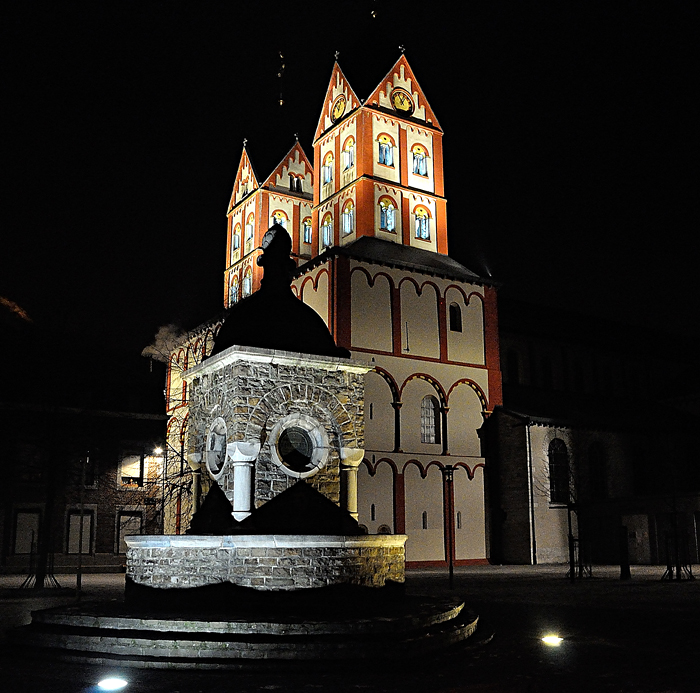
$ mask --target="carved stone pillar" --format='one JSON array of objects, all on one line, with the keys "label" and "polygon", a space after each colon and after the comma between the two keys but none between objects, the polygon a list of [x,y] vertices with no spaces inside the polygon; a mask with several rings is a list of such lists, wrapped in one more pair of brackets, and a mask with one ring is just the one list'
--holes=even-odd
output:
[{"label": "carved stone pillar", "polygon": [[349,512],[356,521],[358,519],[357,496],[357,474],[358,468],[364,456],[364,450],[357,448],[348,448],[344,447],[340,449],[341,465],[341,507]]},{"label": "carved stone pillar", "polygon": [[233,498],[228,495],[233,507],[232,515],[237,521],[241,521],[250,515],[252,506],[252,483],[253,467],[260,450],[260,441],[237,441],[226,446],[228,468],[233,472]]}]

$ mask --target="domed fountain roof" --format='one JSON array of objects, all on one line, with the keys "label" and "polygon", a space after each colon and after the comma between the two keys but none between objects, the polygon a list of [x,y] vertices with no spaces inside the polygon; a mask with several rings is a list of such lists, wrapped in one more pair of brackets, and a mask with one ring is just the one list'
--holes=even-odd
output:
[{"label": "domed fountain roof", "polygon": [[217,354],[234,345],[256,347],[326,356],[349,357],[350,353],[346,349],[337,347],[331,334],[320,315],[293,294],[290,284],[295,264],[290,257],[291,239],[287,231],[280,225],[275,224],[266,233],[262,241],[263,254],[257,260],[259,266],[265,268],[260,290],[241,300],[232,307],[216,338],[212,356]]}]

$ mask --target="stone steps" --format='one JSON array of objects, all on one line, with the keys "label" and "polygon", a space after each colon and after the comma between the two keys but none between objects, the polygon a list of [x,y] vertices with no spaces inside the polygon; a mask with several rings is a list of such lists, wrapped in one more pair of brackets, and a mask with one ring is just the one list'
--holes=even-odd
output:
[{"label": "stone steps", "polygon": [[372,618],[304,621],[284,618],[249,621],[238,619],[205,620],[116,614],[113,605],[106,605],[103,614],[97,606],[57,608],[33,613],[32,624],[14,630],[12,642],[24,650],[40,651],[74,660],[98,662],[118,662],[123,665],[152,668],[163,667],[196,668],[241,668],[249,664],[268,662],[399,659],[432,650],[442,649],[471,636],[476,630],[478,617],[466,611],[459,600],[431,600],[426,598],[418,603],[410,600],[403,609],[394,605],[394,614]]}]

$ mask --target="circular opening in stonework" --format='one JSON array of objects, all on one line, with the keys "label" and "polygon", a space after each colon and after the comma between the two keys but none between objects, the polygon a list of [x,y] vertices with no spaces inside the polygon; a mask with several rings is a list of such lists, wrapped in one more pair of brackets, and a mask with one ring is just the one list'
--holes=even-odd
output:
[{"label": "circular opening in stonework", "polygon": [[298,473],[307,472],[315,466],[312,462],[312,457],[314,449],[313,441],[307,431],[298,427],[290,427],[283,430],[279,437],[277,444],[278,452],[281,459],[285,466]]}]

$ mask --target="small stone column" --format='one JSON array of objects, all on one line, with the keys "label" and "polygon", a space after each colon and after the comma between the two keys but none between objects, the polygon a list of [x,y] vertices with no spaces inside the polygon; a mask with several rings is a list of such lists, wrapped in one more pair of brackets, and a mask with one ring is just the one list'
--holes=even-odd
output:
[{"label": "small stone column", "polygon": [[200,505],[201,485],[201,475],[202,453],[190,453],[187,457],[188,464],[191,470],[193,479],[192,488],[193,501],[192,502],[192,514],[196,513],[199,509]]},{"label": "small stone column", "polygon": [[238,441],[227,445],[227,463],[233,474],[233,498],[229,498],[233,507],[232,514],[235,520],[241,521],[250,515],[252,503],[252,474],[254,463],[260,451],[260,441]]},{"label": "small stone column", "polygon": [[341,507],[349,512],[356,521],[358,519],[357,498],[357,474],[358,468],[364,456],[364,450],[357,448],[348,448],[344,447],[340,449],[341,467]]}]

